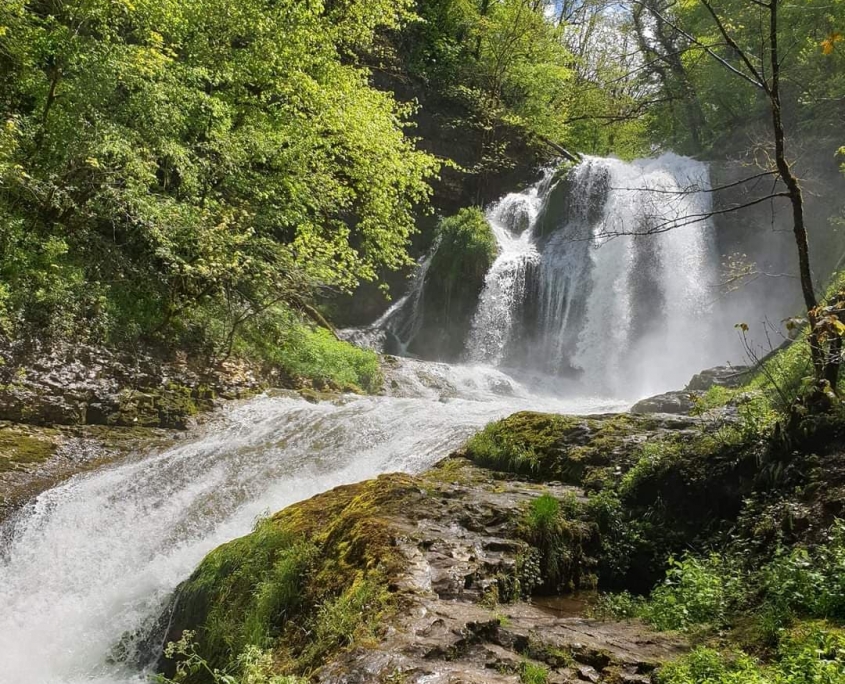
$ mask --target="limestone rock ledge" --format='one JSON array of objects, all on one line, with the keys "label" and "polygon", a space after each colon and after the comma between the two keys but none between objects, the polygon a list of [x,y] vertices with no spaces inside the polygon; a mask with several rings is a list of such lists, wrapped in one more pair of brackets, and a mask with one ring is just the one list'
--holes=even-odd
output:
[{"label": "limestone rock ledge", "polygon": [[[196,631],[197,650],[215,667],[225,667],[250,643],[269,649],[280,672],[327,684],[521,682],[529,666],[546,670],[548,682],[645,683],[659,663],[677,657],[686,647],[676,636],[654,633],[640,623],[609,623],[557,612],[530,599],[543,584],[536,550],[525,530],[526,513],[539,497],[583,503],[583,492],[576,487],[554,482],[539,483],[481,468],[457,453],[421,476],[391,475],[337,489],[291,507],[260,524],[252,534],[216,549],[179,589],[169,621],[168,640],[177,640],[186,629]],[[595,534],[589,523],[572,520],[563,533],[570,562],[565,580],[570,586],[587,585]],[[162,670],[171,673],[174,664],[163,660]],[[205,682],[200,672],[192,682]]]}]

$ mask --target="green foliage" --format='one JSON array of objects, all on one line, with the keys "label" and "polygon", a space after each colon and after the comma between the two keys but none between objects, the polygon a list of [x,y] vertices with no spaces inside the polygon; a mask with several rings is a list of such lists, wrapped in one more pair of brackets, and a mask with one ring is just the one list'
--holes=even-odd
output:
[{"label": "green foliage", "polygon": [[0,28],[0,321],[7,336],[34,330],[60,336],[75,334],[113,342],[134,341],[140,336],[191,335],[180,322],[199,311],[226,308],[236,318],[257,316],[274,303],[310,297],[317,287],[353,288],[360,279],[373,280],[381,268],[397,268],[410,262],[405,250],[414,222],[414,208],[426,199],[437,164],[404,134],[410,110],[371,86],[355,55],[371,46],[379,31],[397,29],[409,18],[409,2],[358,1],[340,3],[213,0],[61,3],[48,12],[33,4],[14,1],[3,5]]},{"label": "green foliage", "polygon": [[540,663],[528,661],[523,661],[520,666],[519,673],[520,681],[524,684],[546,684],[549,680],[549,671],[547,667]]},{"label": "green foliage", "polygon": [[763,598],[763,604],[760,612],[763,631],[768,636],[774,635],[796,617],[829,618],[845,620],[845,521],[834,522],[828,533],[826,542],[812,549],[797,547],[790,550],[779,550],[774,559],[762,568],[760,581]]},{"label": "green foliage", "polygon": [[[769,104],[763,91],[727,69],[724,62],[741,72],[748,73],[739,55],[725,43],[712,16],[701,2],[673,3],[651,2],[665,19],[663,35],[682,49],[682,58],[676,69],[654,70],[659,79],[663,96],[683,94],[687,101],[698,101],[700,145],[710,146],[728,131],[734,131],[753,122],[769,126]],[[845,4],[824,0],[807,0],[801,3],[779,3],[778,40],[781,47],[781,77],[784,84],[782,97],[789,112],[789,125],[795,130],[807,130],[822,137],[837,130],[839,124],[838,115],[831,102],[845,93],[845,79],[842,75],[845,62],[845,51],[840,42],[829,42],[832,36],[838,35],[845,19]],[[765,62],[770,57],[760,39],[759,26],[769,21],[766,7],[741,0],[722,0],[712,4],[734,41],[748,52],[753,63]],[[652,129],[657,138],[677,149],[694,149],[690,109],[665,100],[650,108]],[[681,38],[681,30],[701,44],[710,45],[724,63],[705,55]],[[654,42],[654,30],[645,36]],[[667,24],[680,30],[669,31]],[[768,69],[762,71],[768,78]]]},{"label": "green foliage", "polygon": [[[205,623],[200,640],[201,648],[213,668],[224,669],[249,647],[267,648],[282,631],[290,617],[297,614],[304,601],[304,579],[317,551],[312,544],[300,541],[270,521],[262,521],[251,535],[223,545],[210,554],[191,578],[183,590],[181,599],[188,606],[196,603],[199,613],[193,615],[193,623]],[[207,605],[204,598],[211,593],[228,596],[227,601]]]},{"label": "green foliage", "polygon": [[[419,496],[418,486],[409,476],[391,475],[364,483],[348,486],[295,505],[257,524],[253,533],[214,549],[179,589],[179,598],[171,618],[169,638],[178,643],[184,630],[196,631],[194,651],[204,663],[183,676],[185,684],[218,684],[211,673],[216,670],[228,676],[240,676],[244,670],[240,662],[242,654],[272,653],[268,674],[305,676],[340,650],[376,635],[383,616],[394,608],[389,588],[393,573],[398,571],[395,540],[384,518],[392,507],[402,508],[405,496]],[[167,675],[178,674],[178,663],[168,665]],[[174,645],[174,656],[192,659]],[[239,684],[248,684],[248,680],[232,680]]]},{"label": "green foliage", "polygon": [[292,379],[310,379],[320,387],[331,387],[343,389],[378,391],[382,380],[378,356],[374,351],[361,349],[347,342],[337,339],[333,333],[323,328],[315,328],[303,323],[289,311],[277,309],[274,315],[265,316],[245,328],[235,349],[242,356],[251,357],[280,370]]},{"label": "green foliage", "polygon": [[725,655],[711,648],[699,647],[687,656],[659,670],[657,680],[660,684],[738,684],[771,684],[770,680],[764,677],[760,667],[752,658],[742,653]]},{"label": "green foliage", "polygon": [[179,641],[169,643],[165,649],[165,657],[178,660],[176,672],[171,679],[159,674],[152,679],[157,684],[180,684],[190,677],[201,673],[206,676],[211,684],[306,684],[307,680],[299,677],[273,674],[273,659],[271,653],[251,646],[238,656],[231,668],[227,668],[230,672],[211,667],[197,650],[193,632],[186,630]]},{"label": "green foliage", "polygon": [[302,658],[302,662],[316,667],[321,663],[321,659],[328,653],[348,645],[355,639],[371,637],[375,632],[380,614],[387,608],[391,600],[384,586],[368,580],[358,579],[340,596],[325,601],[318,610],[314,626],[311,644]]},{"label": "green foliage", "polygon": [[696,625],[708,625],[719,628],[727,625],[732,610],[742,601],[744,593],[741,568],[732,566],[731,561],[720,555],[713,554],[705,558],[687,556],[681,560],[670,559],[665,581],[654,590],[642,613],[643,618],[660,630],[685,630]]},{"label": "green foliage", "polygon": [[595,561],[588,554],[594,538],[593,525],[583,523],[573,516],[577,511],[574,501],[566,501],[562,507],[560,500],[549,494],[544,494],[530,502],[522,521],[522,536],[540,552],[540,576],[544,587],[553,591],[595,586],[595,578],[589,573]]},{"label": "green foliage", "polygon": [[601,595],[592,610],[595,615],[604,618],[618,619],[641,618],[659,630],[686,631],[694,627],[707,626],[719,629],[727,626],[737,607],[743,603],[747,589],[742,580],[742,569],[732,560],[716,554],[703,558],[686,555],[682,560],[670,559],[664,582],[654,589],[648,600],[625,592]]},{"label": "green foliage", "polygon": [[440,288],[449,293],[460,283],[461,279],[472,279],[481,282],[495,259],[497,252],[497,242],[490,226],[482,210],[476,207],[462,209],[454,216],[442,219],[439,224],[437,236],[438,245],[429,270],[432,278],[436,278]]},{"label": "green foliage", "polygon": [[539,460],[533,447],[509,436],[507,432],[502,431],[497,423],[492,423],[471,437],[466,446],[467,451],[473,459],[481,465],[498,469],[507,472],[530,474],[534,473],[539,467]]},{"label": "green foliage", "polygon": [[777,659],[771,665],[763,665],[744,653],[723,653],[707,647],[699,647],[683,658],[660,669],[657,675],[657,684],[837,684],[845,680],[845,632],[828,624],[811,622],[803,624],[785,634],[777,650]]},{"label": "green foliage", "polygon": [[564,136],[567,104],[571,93],[571,58],[562,40],[562,28],[545,16],[546,2],[529,3],[522,0],[503,0],[499,2],[468,2],[464,0],[438,0],[419,4],[419,11],[422,21],[408,30],[403,46],[410,73],[441,89],[441,95],[463,105],[467,112],[458,124],[493,131],[496,127],[508,124],[518,126],[531,133],[556,138]]},{"label": "green foliage", "polygon": [[626,620],[643,616],[646,604],[644,597],[634,596],[630,592],[624,591],[617,593],[601,593],[589,608],[590,615],[596,618],[606,620]]}]

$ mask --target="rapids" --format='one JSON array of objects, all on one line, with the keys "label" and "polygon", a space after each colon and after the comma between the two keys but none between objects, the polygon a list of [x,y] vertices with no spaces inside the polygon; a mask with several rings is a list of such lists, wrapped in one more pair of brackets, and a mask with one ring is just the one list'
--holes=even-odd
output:
[{"label": "rapids", "polygon": [[115,648],[125,633],[147,636],[175,587],[191,573],[203,556],[220,544],[250,531],[257,518],[333,487],[393,471],[418,472],[432,465],[489,421],[525,408],[583,414],[621,409],[618,402],[599,399],[563,400],[542,396],[495,369],[396,360],[387,373],[393,396],[369,397],[350,396],[313,405],[293,395],[265,396],[228,406],[192,438],[159,453],[142,453],[122,464],[77,477],[39,496],[0,530],[0,681],[4,684],[123,684],[147,681],[129,642],[129,658],[116,658]]}]

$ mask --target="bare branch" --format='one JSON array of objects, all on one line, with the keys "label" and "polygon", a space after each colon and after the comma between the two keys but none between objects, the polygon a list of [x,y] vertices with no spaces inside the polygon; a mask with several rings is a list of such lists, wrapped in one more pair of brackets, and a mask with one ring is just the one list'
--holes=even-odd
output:
[{"label": "bare branch", "polygon": [[673,29],[677,31],[693,44],[704,50],[709,55],[727,69],[763,91],[768,93],[768,87],[765,82],[760,81],[738,69],[725,59],[712,50],[710,46],[706,45],[652,8],[648,8],[641,0],[633,0],[634,3],[647,8]]},{"label": "bare branch", "polygon": [[[739,46],[727,30],[721,19],[715,11],[708,0],[699,0],[706,8],[713,18],[716,25],[725,40],[728,44],[737,54],[746,66],[753,77],[753,79],[768,95],[770,92],[769,87],[766,81],[757,69],[752,63],[746,53]],[[770,5],[765,5],[770,8]]]}]

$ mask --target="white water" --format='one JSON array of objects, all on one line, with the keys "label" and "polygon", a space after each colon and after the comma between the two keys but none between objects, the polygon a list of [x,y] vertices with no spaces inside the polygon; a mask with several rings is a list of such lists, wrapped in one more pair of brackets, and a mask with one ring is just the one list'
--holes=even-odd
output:
[{"label": "white water", "polygon": [[527,408],[575,413],[618,410],[618,403],[593,399],[566,401],[534,396],[529,389],[497,370],[404,361],[388,372],[388,384],[399,397],[348,397],[333,403],[310,404],[295,397],[264,397],[229,407],[219,419],[204,428],[198,437],[160,453],[141,455],[131,462],[74,479],[40,496],[0,531],[5,542],[0,562],[0,683],[7,684],[123,684],[145,681],[144,675],[129,665],[109,663],[109,653],[124,633],[148,629],[176,585],[188,576],[206,553],[223,542],[248,532],[257,517],[343,483],[358,481],[386,471],[418,472],[436,462],[488,421]]},{"label": "white water", "polygon": [[506,196],[487,211],[487,218],[496,238],[499,249],[498,256],[487,274],[466,346],[466,356],[472,362],[498,365],[502,363],[512,336],[517,317],[517,304],[525,298],[528,272],[532,265],[539,263],[540,257],[532,238],[532,229],[542,204],[544,192],[548,189],[551,173],[547,172],[541,182],[523,193],[513,193]]},{"label": "white water", "polygon": [[[500,254],[487,277],[466,349],[472,361],[527,368],[563,375],[578,374],[583,385],[614,396],[636,397],[681,387],[700,369],[726,360],[711,343],[712,305],[717,295],[718,261],[709,220],[694,218],[707,215],[711,207],[707,166],[691,159],[668,154],[659,158],[632,162],[588,157],[568,174],[566,211],[555,218],[557,228],[547,236],[535,235],[537,216],[556,190],[547,177],[525,193],[507,196],[487,213],[499,243]],[[516,206],[528,219],[517,220]]]},{"label": "white water", "polygon": [[407,293],[388,308],[386,312],[374,322],[362,328],[350,328],[339,330],[338,335],[343,339],[361,347],[403,356],[408,356],[408,347],[418,333],[422,324],[422,317],[419,313],[423,304],[425,280],[432,260],[438,246],[436,239],[429,252],[419,261]]}]

